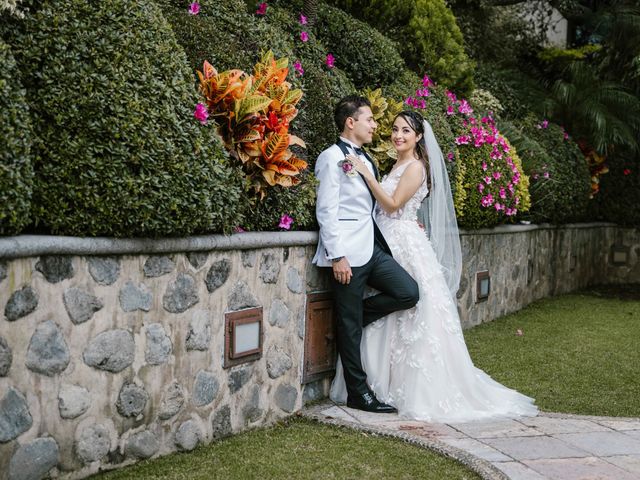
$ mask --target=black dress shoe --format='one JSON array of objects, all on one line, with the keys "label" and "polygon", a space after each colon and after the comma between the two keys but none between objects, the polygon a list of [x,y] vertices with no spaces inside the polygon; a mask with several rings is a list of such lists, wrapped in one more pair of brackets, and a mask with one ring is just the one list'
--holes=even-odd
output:
[{"label": "black dress shoe", "polygon": [[390,405],[381,402],[370,392],[368,392],[363,394],[354,396],[348,396],[347,401],[347,407],[375,413],[396,413],[397,409]]}]

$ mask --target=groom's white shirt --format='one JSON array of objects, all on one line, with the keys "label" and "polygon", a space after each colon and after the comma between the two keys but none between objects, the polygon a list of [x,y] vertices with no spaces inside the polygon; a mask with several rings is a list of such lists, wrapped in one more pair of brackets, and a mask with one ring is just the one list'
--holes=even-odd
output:
[{"label": "groom's white shirt", "polygon": [[[373,199],[362,176],[358,174],[351,176],[344,173],[338,163],[345,158],[340,147],[334,144],[319,155],[315,167],[315,175],[319,182],[317,189],[316,216],[320,227],[319,243],[312,263],[322,267],[332,266],[331,259],[344,256],[352,267],[362,266],[368,262],[373,253],[374,235]],[[361,154],[360,157],[373,173],[371,163]],[[354,144],[341,136],[343,141],[350,145],[353,154]]]}]

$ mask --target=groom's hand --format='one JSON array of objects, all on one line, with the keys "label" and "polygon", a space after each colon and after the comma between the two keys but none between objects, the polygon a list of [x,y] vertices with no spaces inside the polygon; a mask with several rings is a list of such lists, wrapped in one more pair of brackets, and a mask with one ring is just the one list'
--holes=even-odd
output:
[{"label": "groom's hand", "polygon": [[352,276],[352,273],[350,265],[346,257],[344,257],[337,261],[332,264],[334,279],[335,277],[336,281],[344,285],[349,284]]}]

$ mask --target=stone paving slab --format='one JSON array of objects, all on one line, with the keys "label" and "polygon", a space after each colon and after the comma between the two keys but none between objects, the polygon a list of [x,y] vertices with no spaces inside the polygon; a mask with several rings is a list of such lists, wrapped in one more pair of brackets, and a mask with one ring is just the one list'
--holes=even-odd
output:
[{"label": "stone paving slab", "polygon": [[545,478],[552,480],[638,480],[637,476],[621,469],[599,458],[593,457],[586,457],[582,458],[542,459],[525,461],[524,463],[539,473]]},{"label": "stone paving slab", "polygon": [[597,423],[612,429],[621,431],[622,430],[640,430],[640,420],[616,419],[603,419],[601,420],[597,420]]},{"label": "stone paving slab", "polygon": [[550,459],[574,457],[584,457],[592,455],[589,452],[570,445],[558,439],[548,436],[538,436],[534,437],[487,438],[482,440],[487,444],[493,447],[516,460]]},{"label": "stone paving slab", "polygon": [[630,436],[635,439],[640,440],[640,430],[625,430],[621,432],[629,436]]},{"label": "stone paving slab", "polygon": [[606,456],[636,454],[640,454],[640,440],[634,438],[621,432],[611,431],[609,432],[595,432],[564,434],[556,434],[554,437],[566,443],[588,452],[593,455],[598,456]]},{"label": "stone paving slab", "polygon": [[545,477],[528,467],[519,462],[512,461],[510,462],[493,462],[494,467],[495,466],[505,473],[510,479],[527,480],[544,480],[548,477]]},{"label": "stone paving slab", "polygon": [[514,420],[502,420],[491,422],[473,422],[461,424],[449,424],[454,428],[473,438],[492,438],[501,437],[524,436],[532,436],[543,435],[540,431],[535,428],[526,425]]},{"label": "stone paving slab", "polygon": [[623,455],[619,456],[602,457],[604,458],[602,459],[617,466],[618,466],[627,471],[636,474],[640,479],[640,455]]},{"label": "stone paving slab", "polygon": [[611,431],[609,427],[600,424],[589,420],[569,419],[563,419],[560,421],[556,418],[541,416],[536,417],[526,418],[517,420],[522,424],[533,427],[542,433],[547,435],[563,433],[581,433],[595,431]]},{"label": "stone paving slab", "polygon": [[447,444],[468,452],[478,457],[491,462],[507,462],[513,460],[512,458],[504,454],[492,447],[475,439],[469,438],[443,438],[442,441]]}]

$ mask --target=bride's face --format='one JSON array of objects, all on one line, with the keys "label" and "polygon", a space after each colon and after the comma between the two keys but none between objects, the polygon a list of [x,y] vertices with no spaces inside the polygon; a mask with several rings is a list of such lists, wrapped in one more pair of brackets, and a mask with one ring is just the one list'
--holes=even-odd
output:
[{"label": "bride's face", "polygon": [[408,153],[413,153],[416,147],[416,144],[418,140],[418,134],[414,131],[406,120],[401,116],[396,118],[392,127],[391,140],[395,148],[399,154]]}]

